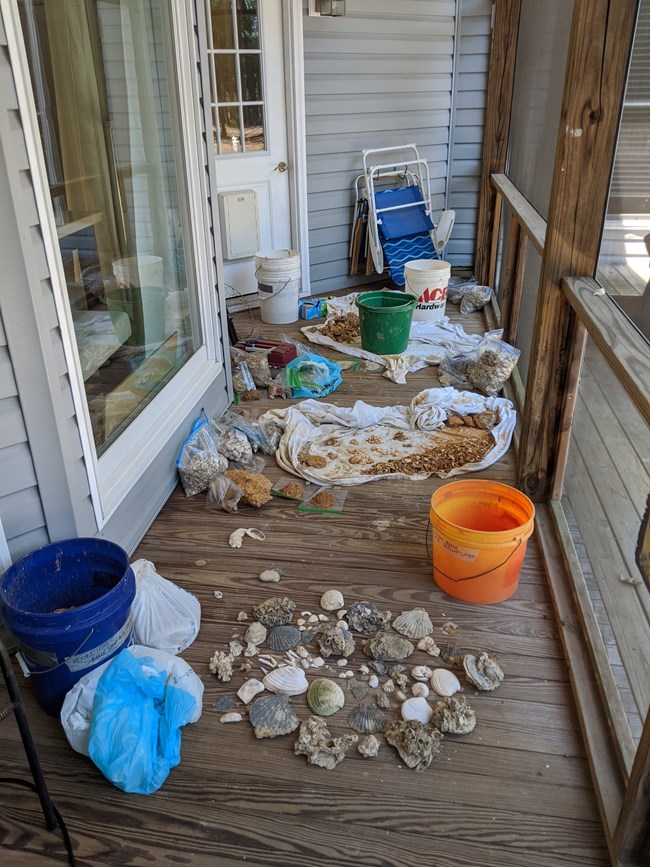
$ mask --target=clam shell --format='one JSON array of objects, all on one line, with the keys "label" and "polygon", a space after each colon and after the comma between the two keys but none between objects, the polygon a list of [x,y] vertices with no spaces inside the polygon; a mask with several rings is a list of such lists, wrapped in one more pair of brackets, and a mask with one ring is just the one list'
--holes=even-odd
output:
[{"label": "clam shell", "polygon": [[267,637],[267,630],[264,625],[254,620],[250,625],[246,631],[244,638],[246,642],[257,646],[265,641]]},{"label": "clam shell", "polygon": [[250,707],[249,718],[257,738],[272,738],[292,733],[299,725],[299,721],[290,705],[286,694],[276,694],[278,695],[263,696],[255,700]]},{"label": "clam shell", "polygon": [[412,676],[415,680],[423,682],[429,681],[430,678],[434,671],[428,666],[420,665],[422,666],[414,666],[411,671]]},{"label": "clam shell", "polygon": [[412,655],[414,651],[414,647],[412,643],[406,639],[389,633],[379,633],[379,634],[363,643],[363,649],[364,653],[371,658],[383,661],[400,661],[405,659]]},{"label": "clam shell", "polygon": [[339,685],[333,681],[323,678],[315,679],[310,685],[306,697],[308,705],[312,712],[318,716],[329,716],[335,713],[343,707],[345,702],[345,696],[343,691]]},{"label": "clam shell", "polygon": [[285,651],[294,648],[303,641],[303,635],[298,628],[288,625],[278,625],[271,629],[268,636],[268,645],[272,650],[279,651]]},{"label": "clam shell", "polygon": [[433,709],[423,697],[414,697],[408,699],[401,704],[401,712],[402,718],[406,721],[416,720],[424,725],[428,724],[433,714]]},{"label": "clam shell", "polygon": [[344,598],[340,591],[332,589],[325,592],[322,596],[320,602],[320,606],[323,610],[328,612],[335,611],[344,607]]},{"label": "clam shell", "polygon": [[412,610],[404,612],[397,617],[392,624],[394,629],[401,634],[412,639],[422,639],[433,632],[433,625],[427,612],[421,608],[416,608]]},{"label": "clam shell", "polygon": [[387,724],[387,719],[385,715],[376,705],[370,704],[364,704],[350,711],[348,718],[348,722],[352,729],[362,734],[375,734],[384,730]]},{"label": "clam shell", "polygon": [[458,692],[462,689],[460,682],[454,673],[446,669],[438,668],[433,671],[430,682],[433,689],[438,695],[445,697],[451,696]]},{"label": "clam shell", "polygon": [[265,689],[264,684],[258,680],[253,678],[244,682],[236,694],[244,704],[248,704],[254,697]]},{"label": "clam shell", "polygon": [[284,667],[275,669],[267,674],[263,679],[264,686],[271,692],[284,694],[290,696],[301,694],[307,690],[309,685],[304,670],[296,666],[286,666]]},{"label": "clam shell", "polygon": [[504,673],[496,659],[490,656],[485,652],[481,652],[478,656],[470,655],[465,656],[463,660],[463,665],[468,682],[482,691],[491,691],[495,689],[500,685],[504,678]]}]

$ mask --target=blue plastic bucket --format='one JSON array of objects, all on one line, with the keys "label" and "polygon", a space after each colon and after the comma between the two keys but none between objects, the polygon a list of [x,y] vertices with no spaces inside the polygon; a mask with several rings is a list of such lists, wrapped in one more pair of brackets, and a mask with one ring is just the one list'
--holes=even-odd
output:
[{"label": "blue plastic bucket", "polygon": [[57,715],[68,690],[86,673],[134,642],[131,606],[135,596],[135,579],[126,552],[113,542],[90,537],[56,542],[29,554],[11,566],[0,580],[0,612],[7,627],[20,643],[21,651],[32,674],[31,678],[37,700],[46,713]]}]

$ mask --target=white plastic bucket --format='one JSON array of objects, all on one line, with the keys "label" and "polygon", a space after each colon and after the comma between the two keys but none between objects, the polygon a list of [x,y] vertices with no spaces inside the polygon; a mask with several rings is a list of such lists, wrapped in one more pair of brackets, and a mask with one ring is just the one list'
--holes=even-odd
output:
[{"label": "white plastic bucket", "polygon": [[255,258],[255,270],[261,307],[261,320],[270,324],[287,324],[297,321],[299,317],[298,305],[301,282],[301,264],[300,253],[294,250],[282,249],[258,252]]},{"label": "white plastic bucket", "polygon": [[404,267],[405,285],[405,291],[419,299],[413,314],[413,321],[435,321],[444,318],[448,285],[451,272],[450,264],[441,260],[431,260],[426,259],[407,262]]},{"label": "white plastic bucket", "polygon": [[119,288],[133,288],[146,286],[163,287],[163,261],[161,257],[150,255],[139,255],[115,260],[112,262],[113,272]]}]

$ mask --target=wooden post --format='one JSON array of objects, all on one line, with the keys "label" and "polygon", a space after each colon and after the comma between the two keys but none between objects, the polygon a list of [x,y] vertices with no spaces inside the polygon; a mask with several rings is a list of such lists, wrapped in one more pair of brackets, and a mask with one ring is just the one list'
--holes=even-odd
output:
[{"label": "wooden post", "polygon": [[504,330],[504,339],[511,343],[515,343],[521,303],[521,296],[528,240],[517,217],[513,212],[511,217],[507,251],[505,257],[505,264],[500,289],[501,326]]},{"label": "wooden post", "polygon": [[614,837],[614,845],[621,864],[644,864],[650,850],[650,712],[645,722],[642,736],[638,748]]},{"label": "wooden post", "polygon": [[573,345],[576,333],[576,317],[563,297],[559,282],[563,276],[595,275],[631,47],[633,39],[638,5],[637,0],[575,0],[544,251],[528,375],[517,480],[520,488],[536,501],[548,500],[557,462],[563,411]]},{"label": "wooden post", "polygon": [[479,284],[490,285],[490,263],[492,251],[496,249],[494,235],[498,233],[497,194],[491,183],[491,174],[505,172],[510,122],[520,8],[520,0],[495,0],[493,29],[487,95],[487,102],[478,218],[475,262],[474,269]]}]

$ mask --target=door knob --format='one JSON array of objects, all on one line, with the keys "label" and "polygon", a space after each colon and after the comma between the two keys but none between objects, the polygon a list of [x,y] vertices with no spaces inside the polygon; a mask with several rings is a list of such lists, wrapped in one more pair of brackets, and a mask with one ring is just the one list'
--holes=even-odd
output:
[{"label": "door knob", "polygon": [[287,163],[281,160],[275,168],[275,170],[280,172],[283,173],[287,171],[289,167]]}]

